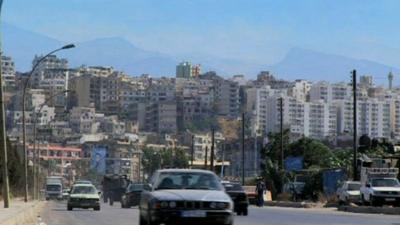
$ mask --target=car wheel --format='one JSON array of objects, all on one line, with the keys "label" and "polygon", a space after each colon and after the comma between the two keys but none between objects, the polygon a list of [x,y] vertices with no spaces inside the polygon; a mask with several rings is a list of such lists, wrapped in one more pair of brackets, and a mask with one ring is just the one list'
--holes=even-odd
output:
[{"label": "car wheel", "polygon": [[96,211],[100,211],[100,206],[96,206],[98,207],[94,207],[95,212]]},{"label": "car wheel", "polygon": [[248,215],[248,208],[244,208],[242,212],[243,215],[246,216]]},{"label": "car wheel", "polygon": [[72,211],[73,209],[73,207],[69,206],[67,208],[68,211]]},{"label": "car wheel", "polygon": [[370,202],[371,206],[377,207],[381,206],[381,203],[376,199],[372,196],[370,196]]},{"label": "car wheel", "polygon": [[139,218],[139,225],[147,225],[147,221],[143,218],[144,217],[140,215]]},{"label": "car wheel", "polygon": [[368,205],[366,200],[365,199],[364,195],[361,195],[361,204],[364,205]]}]

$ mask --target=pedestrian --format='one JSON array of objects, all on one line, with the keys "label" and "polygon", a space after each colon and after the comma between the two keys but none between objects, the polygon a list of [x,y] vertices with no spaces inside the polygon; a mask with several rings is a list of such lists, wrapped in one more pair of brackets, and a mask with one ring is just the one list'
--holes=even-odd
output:
[{"label": "pedestrian", "polygon": [[261,207],[264,205],[264,195],[266,192],[266,186],[264,182],[262,177],[259,177],[257,183],[256,188],[257,200],[257,204],[260,208]]}]

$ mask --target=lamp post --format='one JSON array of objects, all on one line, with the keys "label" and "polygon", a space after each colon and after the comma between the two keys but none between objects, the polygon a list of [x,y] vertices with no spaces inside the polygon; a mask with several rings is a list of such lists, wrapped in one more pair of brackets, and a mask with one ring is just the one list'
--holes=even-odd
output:
[{"label": "lamp post", "polygon": [[54,99],[54,97],[70,92],[70,90],[66,90],[64,91],[58,92],[53,95],[50,96],[45,102],[41,104],[38,111],[34,110],[33,118],[33,147],[34,165],[33,170],[34,176],[34,193],[34,199],[38,199],[39,198],[40,188],[39,180],[40,174],[40,150],[36,148],[36,129],[37,119],[38,115],[40,115],[43,108],[50,101]]},{"label": "lamp post", "polygon": [[58,49],[54,50],[47,54],[43,57],[39,59],[30,72],[27,77],[24,83],[22,97],[22,106],[23,138],[23,149],[24,171],[24,201],[28,203],[28,167],[27,159],[26,138],[26,118],[25,114],[26,108],[26,93],[30,79],[33,74],[42,61],[51,55],[59,51],[67,49],[73,48],[76,46],[73,44],[68,44]]},{"label": "lamp post", "polygon": [[[1,67],[1,57],[2,53],[1,48],[1,36],[0,38],[0,91],[0,138],[1,142],[0,146],[2,159],[2,165],[3,163],[2,170],[3,179],[2,184],[2,190],[3,196],[4,208],[9,208],[9,182],[8,177],[7,156],[7,152],[5,124],[4,102],[3,89],[3,83]],[[3,2],[3,0],[0,0],[0,15]]]}]

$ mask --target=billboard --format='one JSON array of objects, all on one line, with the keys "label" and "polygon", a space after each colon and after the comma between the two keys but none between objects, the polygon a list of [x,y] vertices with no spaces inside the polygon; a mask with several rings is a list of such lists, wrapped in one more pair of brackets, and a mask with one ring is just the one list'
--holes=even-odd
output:
[{"label": "billboard", "polygon": [[102,147],[95,147],[92,149],[91,156],[91,163],[90,168],[95,171],[99,174],[105,174],[106,168],[106,148]]},{"label": "billboard", "polygon": [[285,170],[288,171],[298,171],[303,169],[303,157],[287,157],[285,160]]}]

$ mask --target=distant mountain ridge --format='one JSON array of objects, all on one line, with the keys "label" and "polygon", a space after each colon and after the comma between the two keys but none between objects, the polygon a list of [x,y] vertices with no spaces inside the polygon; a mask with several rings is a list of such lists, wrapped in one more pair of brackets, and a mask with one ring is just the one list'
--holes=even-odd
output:
[{"label": "distant mountain ridge", "polygon": [[[292,48],[279,63],[272,65],[263,65],[238,59],[228,59],[202,54],[177,55],[173,56],[157,52],[145,50],[120,37],[108,37],[100,38],[76,44],[77,48],[58,53],[60,57],[65,57],[69,60],[71,68],[82,65],[93,65],[112,66],[116,69],[124,71],[131,75],[150,74],[156,76],[175,76],[175,66],[183,59],[201,64],[203,71],[214,70],[225,76],[229,76],[237,74],[243,74],[250,78],[256,77],[257,73],[262,70],[269,70],[279,78],[290,80],[299,79],[337,81],[349,80],[351,69],[357,69],[359,75],[369,74],[380,77],[386,77],[390,69],[396,74],[400,73],[400,69],[371,61],[358,59],[299,48]],[[10,56],[14,59],[18,71],[28,71],[31,67],[33,56],[46,53],[67,43],[62,42],[44,35],[22,29],[3,22],[2,27],[4,54]]]},{"label": "distant mountain ridge", "polygon": [[292,48],[286,55],[283,60],[276,64],[267,68],[282,78],[291,80],[298,79],[320,80],[337,81],[349,80],[351,70],[356,69],[359,76],[360,75],[371,75],[382,78],[387,76],[390,71],[393,71],[395,74],[400,72],[399,68],[396,68],[368,60],[361,60],[338,55],[330,54],[299,48]]}]

